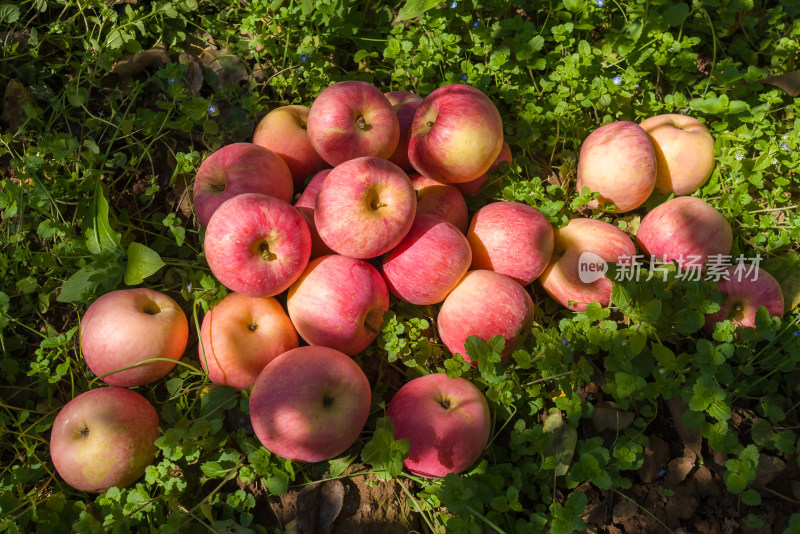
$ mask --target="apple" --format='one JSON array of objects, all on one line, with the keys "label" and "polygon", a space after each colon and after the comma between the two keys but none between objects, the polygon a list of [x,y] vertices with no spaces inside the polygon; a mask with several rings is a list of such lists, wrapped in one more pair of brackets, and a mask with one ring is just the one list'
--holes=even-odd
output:
[{"label": "apple", "polygon": [[229,385],[240,391],[250,388],[264,367],[279,355],[298,346],[299,342],[297,333],[290,319],[277,300],[271,297],[253,298],[230,292],[226,297],[210,310],[203,319],[198,346],[200,363],[212,382],[218,385]]},{"label": "apple", "polygon": [[436,181],[418,174],[410,175],[412,185],[416,192],[417,201],[416,214],[428,214],[438,216],[452,224],[462,232],[466,233],[469,222],[467,205],[461,192],[453,185]]},{"label": "apple", "polygon": [[261,146],[250,143],[236,143],[220,148],[203,161],[196,175],[193,188],[194,211],[201,225],[207,227],[212,215],[223,202],[241,193],[258,193],[277,198],[291,203],[294,191],[291,173],[288,166],[280,156]]},{"label": "apple", "polygon": [[58,413],[53,423],[50,438],[50,454],[56,471],[67,484],[78,490],[93,493],[102,493],[112,487],[123,488],[133,483],[145,473],[146,467],[153,462],[157,449],[155,442],[160,435],[158,414],[152,404],[140,394],[128,389],[116,387],[103,387],[82,393],[65,405]]},{"label": "apple", "polygon": [[680,267],[695,265],[699,266],[708,262],[708,256],[730,254],[733,238],[731,226],[723,215],[700,198],[692,197],[676,197],[651,210],[642,220],[637,233],[637,240],[641,248],[648,254],[660,260],[671,262],[675,259]]},{"label": "apple", "polygon": [[501,335],[506,341],[501,363],[505,364],[509,362],[515,343],[525,338],[533,319],[534,307],[530,296],[520,284],[506,276],[489,270],[477,270],[468,272],[456,287],[452,290],[443,303],[438,316],[438,330],[442,341],[452,354],[460,353],[473,367],[478,365],[466,355],[465,343],[468,337],[476,336],[486,341],[496,335]]},{"label": "apple", "polygon": [[688,195],[700,188],[709,178],[714,168],[715,146],[714,140],[706,126],[695,118],[678,114],[663,114],[646,119],[640,125],[648,135],[655,152],[657,168],[657,174],[655,188],[662,194]]},{"label": "apple", "polygon": [[316,199],[319,192],[325,179],[332,169],[327,169],[321,171],[314,176],[305,188],[295,204],[295,208],[301,213],[308,224],[312,240],[311,255],[311,259],[321,256],[334,253],[322,240],[317,230],[314,218],[314,212],[316,204]]},{"label": "apple", "polygon": [[304,186],[305,178],[326,167],[326,163],[315,151],[308,138],[307,125],[309,108],[301,105],[289,105],[276,108],[263,117],[255,129],[253,143],[267,148],[282,158],[287,165],[291,173],[295,190],[299,190]]},{"label": "apple", "polygon": [[776,279],[765,270],[757,268],[751,269],[747,266],[738,266],[734,265],[724,269],[722,277],[717,284],[717,290],[728,294],[726,300],[722,305],[720,311],[706,316],[706,331],[713,332],[715,323],[730,319],[736,326],[747,327],[755,327],[756,312],[760,306],[766,307],[771,316],[782,317],[784,312],[784,297],[780,286]]},{"label": "apple", "polygon": [[[487,172],[476,179],[469,182],[453,184],[459,189],[463,195],[467,195],[469,196],[478,194],[484,183],[488,180],[489,176]],[[504,142],[501,151],[488,171],[494,171],[498,170],[502,162],[506,162],[510,164],[512,161],[512,156],[509,144]]]},{"label": "apple", "polygon": [[384,256],[382,270],[390,292],[401,300],[418,305],[428,305],[442,302],[468,270],[472,256],[469,243],[461,231],[450,223],[434,215],[420,214],[415,219],[409,232],[400,244]]},{"label": "apple", "polygon": [[485,397],[477,387],[463,377],[449,378],[445,373],[435,373],[413,379],[401,387],[390,401],[387,412],[395,428],[395,440],[409,439],[409,455],[404,461],[405,468],[413,474],[430,478],[443,477],[448,474],[463,472],[479,459],[488,443],[491,427],[490,411]]},{"label": "apple", "polygon": [[537,278],[547,266],[552,256],[554,244],[554,231],[548,220],[537,210],[525,204],[503,201],[488,204],[479,209],[474,215],[466,236],[472,250],[472,270],[484,269],[491,270],[510,277],[523,285],[527,285]]},{"label": "apple", "polygon": [[302,273],[309,261],[311,249],[311,235],[307,224],[298,210],[282,200],[258,194],[243,194],[232,198],[220,206],[209,223],[203,244],[209,267],[218,280],[230,290],[251,297],[273,296],[287,289]]},{"label": "apple", "polygon": [[374,157],[364,157],[350,160],[335,167],[326,177],[317,196],[314,214],[316,227],[323,242],[334,251],[340,254],[360,259],[374,258],[391,250],[403,239],[412,224],[416,209],[416,194],[409,178],[400,168],[387,160]]},{"label": "apple", "polygon": [[501,151],[503,140],[502,119],[497,109],[488,97],[476,88],[463,84],[453,84],[440,87],[423,100],[412,122],[409,146],[409,161],[420,174],[444,183],[460,183],[474,180],[486,173]]},{"label": "apple", "polygon": [[619,213],[633,210],[645,202],[653,191],[656,180],[656,160],[654,151],[646,132],[636,123],[625,121],[618,121],[601,126],[587,137],[581,147],[577,171],[577,190],[579,194],[585,186],[593,192],[600,193],[600,197],[588,205],[593,208],[605,209],[604,204],[613,203],[616,207],[615,212]]},{"label": "apple", "polygon": [[288,314],[301,337],[309,344],[331,347],[350,355],[363,351],[378,335],[384,315],[389,306],[389,294],[386,284],[377,269],[365,261],[339,255],[329,255],[312,260],[302,275],[289,290],[287,301]]},{"label": "apple", "polygon": [[394,152],[400,139],[400,129],[397,114],[383,93],[371,84],[360,81],[342,81],[331,85],[320,93],[313,103],[309,112],[307,125],[308,137],[314,149],[328,163],[335,166],[352,159],[367,156],[388,159]]},{"label": "apple", "polygon": [[303,462],[320,462],[341,454],[356,441],[368,418],[371,401],[371,389],[367,378],[359,366],[345,354],[331,348],[318,346],[304,346],[286,352],[277,357],[261,372],[252,389],[249,404],[252,426],[259,441],[271,452],[285,459]]},{"label": "apple", "polygon": [[397,147],[389,160],[397,165],[405,171],[409,171],[413,169],[408,158],[408,148],[410,137],[410,128],[416,111],[423,100],[421,97],[413,93],[405,91],[395,91],[384,93],[392,106],[398,118],[400,135]]},{"label": "apple", "polygon": [[[139,386],[156,381],[167,374],[184,353],[188,340],[189,327],[186,316],[176,301],[166,294],[148,288],[119,289],[102,295],[89,306],[81,321],[81,351],[90,370],[107,384],[125,387]],[[154,358],[161,360],[138,365],[144,361]],[[113,371],[131,366],[136,366],[120,371]]]},{"label": "apple", "polygon": [[552,298],[570,310],[582,312],[590,302],[598,302],[605,307],[610,303],[612,282],[605,274],[607,262],[620,263],[631,262],[636,253],[634,245],[629,237],[620,229],[609,223],[593,219],[579,218],[570,220],[566,226],[555,230],[555,244],[553,256],[549,265],[539,278],[541,285]]}]

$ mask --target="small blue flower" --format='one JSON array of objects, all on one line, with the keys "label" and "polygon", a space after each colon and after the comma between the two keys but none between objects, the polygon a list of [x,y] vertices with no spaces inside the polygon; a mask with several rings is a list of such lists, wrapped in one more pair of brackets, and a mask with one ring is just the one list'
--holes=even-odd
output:
[{"label": "small blue flower", "polygon": [[735,158],[737,161],[741,161],[743,159],[743,155],[741,154],[737,154],[735,157]]},{"label": "small blue flower", "polygon": [[667,469],[663,468],[657,473],[657,476],[660,478],[664,477],[667,473],[668,472]]},{"label": "small blue flower", "polygon": [[296,72],[301,73],[303,73],[303,69],[304,68],[300,67],[296,69]]},{"label": "small blue flower", "polygon": [[190,282],[187,286],[187,292],[191,294],[192,292],[192,285]]},{"label": "small blue flower", "polygon": [[475,21],[472,26],[473,28],[477,28],[481,25],[480,21]]},{"label": "small blue flower", "polygon": [[597,0],[596,3],[597,6],[599,7],[603,7],[604,3],[604,0]]},{"label": "small blue flower", "polygon": [[460,78],[463,82],[467,82],[469,79],[468,75],[466,74],[462,74]]},{"label": "small blue flower", "polygon": [[177,80],[173,77],[169,77],[171,78],[168,78],[168,82],[173,83],[177,82],[175,81]]},{"label": "small blue flower", "polygon": [[564,337],[561,338],[561,343],[566,347],[570,346],[568,340]]},{"label": "small blue flower", "polygon": [[209,114],[214,114],[217,112],[217,108],[216,106],[212,104],[213,105],[209,105],[207,109]]},{"label": "small blue flower", "polygon": [[456,1],[452,1],[450,4],[450,8],[453,9],[457,8],[458,4],[458,2]]},{"label": "small blue flower", "polygon": [[621,77],[617,76],[612,79],[612,82],[616,85],[621,85],[622,81]]},{"label": "small blue flower", "polygon": [[800,337],[800,330],[797,330],[793,332],[793,336],[798,337]]},{"label": "small blue flower", "polygon": [[594,396],[594,393],[590,393],[592,392],[588,393],[587,397],[586,397],[589,401],[593,400]]},{"label": "small blue flower", "polygon": [[782,142],[781,147],[784,151],[788,152],[790,151],[790,147],[785,143],[783,143]]},{"label": "small blue flower", "polygon": [[306,54],[302,54],[300,57],[300,61],[303,62],[307,62],[309,59],[307,55]]}]

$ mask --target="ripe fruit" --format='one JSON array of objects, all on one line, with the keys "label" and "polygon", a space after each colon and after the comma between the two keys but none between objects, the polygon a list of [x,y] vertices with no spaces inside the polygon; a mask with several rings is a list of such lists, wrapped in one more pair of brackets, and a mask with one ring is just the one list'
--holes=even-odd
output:
[{"label": "ripe fruit", "polygon": [[427,214],[436,215],[456,226],[462,233],[466,233],[469,222],[467,205],[462,195],[454,184],[446,184],[417,174],[410,176],[412,184],[416,192],[417,200],[416,215]]}]

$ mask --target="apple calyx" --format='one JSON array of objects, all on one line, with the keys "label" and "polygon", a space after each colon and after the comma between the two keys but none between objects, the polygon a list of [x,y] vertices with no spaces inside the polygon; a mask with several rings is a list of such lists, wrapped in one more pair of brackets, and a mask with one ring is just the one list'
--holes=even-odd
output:
[{"label": "apple calyx", "polygon": [[257,330],[258,326],[258,324],[254,322],[252,322],[248,324],[247,327],[249,331],[254,332]]},{"label": "apple calyx", "polygon": [[446,397],[441,397],[438,401],[439,405],[444,409],[446,410],[450,409],[451,405],[450,399]]},{"label": "apple calyx", "polygon": [[213,193],[223,193],[226,189],[226,183],[223,178],[223,181],[219,182],[209,182],[208,187],[209,191]]},{"label": "apple calyx", "polygon": [[325,395],[322,400],[323,407],[325,408],[329,408],[333,405],[334,401],[334,398],[329,395]]},{"label": "apple calyx", "polygon": [[84,427],[79,431],[81,438],[87,438],[89,434],[89,429],[88,427]]}]

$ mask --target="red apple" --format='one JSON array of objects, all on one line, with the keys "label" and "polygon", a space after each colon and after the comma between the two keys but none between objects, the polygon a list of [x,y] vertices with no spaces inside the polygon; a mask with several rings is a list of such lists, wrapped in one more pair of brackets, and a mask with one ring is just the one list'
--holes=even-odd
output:
[{"label": "red apple", "polygon": [[648,254],[660,260],[677,261],[681,267],[694,265],[698,266],[707,263],[709,255],[730,255],[733,239],[731,226],[722,214],[701,199],[694,197],[678,197],[661,204],[649,212],[642,220],[637,233],[637,239],[642,249]]},{"label": "red apple", "polygon": [[287,301],[288,313],[300,336],[311,345],[327,346],[351,355],[361,352],[376,338],[380,330],[383,317],[389,306],[389,296],[387,286],[377,269],[365,261],[338,255],[329,255],[312,260],[303,274],[289,290]]},{"label": "red apple", "polygon": [[308,226],[299,211],[284,201],[259,194],[244,194],[233,198],[222,204],[211,219],[205,235],[204,246],[207,261],[212,272],[222,284],[233,291],[249,297],[273,296],[287,289],[302,273],[310,258],[311,238]]},{"label": "red apple", "polygon": [[326,162],[316,153],[309,140],[306,126],[308,120],[309,108],[301,105],[290,105],[276,108],[263,117],[257,126],[253,138],[253,143],[264,147],[272,151],[282,158],[287,165],[292,175],[295,190],[300,190],[304,184],[305,178],[326,167]]},{"label": "red apple", "polygon": [[469,222],[467,206],[463,196],[455,186],[436,181],[418,174],[410,176],[413,187],[416,191],[417,200],[416,215],[427,214],[438,216],[456,226],[462,233],[466,233]]},{"label": "red apple", "polygon": [[784,298],[780,285],[773,276],[763,269],[733,265],[723,271],[723,276],[717,284],[717,289],[727,294],[726,300],[722,305],[720,311],[706,316],[706,331],[713,332],[715,323],[730,319],[736,326],[747,327],[755,327],[756,312],[760,306],[766,307],[771,316],[782,317],[784,310]]},{"label": "red apple", "polygon": [[521,203],[504,201],[487,204],[475,213],[466,236],[472,250],[472,270],[482,269],[491,270],[510,277],[523,285],[529,284],[538,277],[547,266],[553,253],[554,241],[554,232],[549,222],[538,210]]},{"label": "red apple", "polygon": [[280,156],[261,146],[249,143],[236,143],[223,147],[212,154],[202,163],[196,175],[193,190],[194,211],[201,225],[207,226],[212,215],[223,202],[241,193],[258,193],[277,198],[291,203],[294,192],[291,173],[288,166]]},{"label": "red apple", "polygon": [[309,113],[307,127],[308,137],[316,152],[328,163],[335,166],[352,159],[367,156],[388,159],[394,152],[399,142],[400,130],[397,115],[386,97],[376,88],[368,83],[360,81],[342,81],[334,84],[323,90],[313,103]]},{"label": "red apple", "polygon": [[364,157],[347,161],[333,169],[325,179],[317,196],[314,215],[316,227],[323,242],[337,253],[355,258],[364,259],[380,256],[395,247],[404,237],[412,224],[416,209],[416,195],[408,176],[397,166],[386,160],[373,157]]},{"label": "red apple", "polygon": [[438,315],[438,330],[442,341],[453,354],[459,353],[473,365],[478,365],[466,355],[465,343],[468,337],[476,336],[486,341],[496,335],[501,335],[506,341],[502,357],[503,365],[509,362],[515,343],[525,337],[533,319],[534,307],[530,296],[521,285],[507,276],[488,270],[468,271],[462,280],[451,292],[445,300]]},{"label": "red apple", "polygon": [[[483,185],[488,179],[488,172],[478,178],[469,182],[455,184],[463,195],[476,195],[480,190]],[[496,171],[502,162],[506,162],[510,164],[512,161],[512,156],[509,144],[504,142],[501,151],[488,171]]]},{"label": "red apple", "polygon": [[341,454],[356,441],[367,420],[371,401],[370,385],[362,369],[345,354],[327,347],[304,346],[289,351],[279,356],[264,368],[253,387],[249,402],[251,421],[257,438],[271,452],[283,458],[303,462],[320,462]]},{"label": "red apple", "polygon": [[453,84],[438,88],[423,101],[416,113],[411,128],[409,147],[409,159],[413,167],[422,175],[445,183],[459,183],[472,181],[486,173],[501,151],[503,140],[502,119],[497,109],[488,97],[479,90],[471,86],[462,84]]},{"label": "red apple", "polygon": [[311,259],[321,256],[334,253],[322,240],[317,230],[314,218],[314,214],[317,196],[325,179],[332,169],[326,169],[316,174],[307,185],[298,199],[295,204],[295,208],[301,213],[308,224],[312,240],[311,255]]},{"label": "red apple", "polygon": [[640,124],[648,135],[655,152],[657,167],[656,189],[662,194],[688,195],[700,188],[709,178],[714,168],[715,146],[714,140],[706,126],[695,118],[678,114],[665,114],[648,118]]},{"label": "red apple", "polygon": [[424,214],[419,214],[415,219],[410,231],[399,245],[383,258],[383,273],[391,293],[409,303],[420,305],[428,305],[442,302],[468,270],[472,255],[468,241],[458,228],[437,216]]},{"label": "red apple", "polygon": [[577,171],[577,189],[580,193],[585,186],[593,192],[600,193],[600,197],[588,205],[605,209],[604,204],[613,203],[616,207],[615,212],[625,212],[635,209],[645,202],[653,191],[656,180],[656,161],[654,151],[646,132],[636,123],[625,121],[617,121],[600,127],[588,136],[581,147]]},{"label": "red apple", "polygon": [[146,467],[153,462],[157,449],[154,441],[160,436],[158,415],[152,404],[143,396],[129,389],[114,387],[103,387],[80,394],[62,408],[54,419],[50,439],[50,454],[56,471],[67,484],[80,491],[102,493],[112,487],[123,488],[133,483],[145,473]]},{"label": "red apple", "polygon": [[253,298],[231,292],[203,318],[198,347],[200,363],[212,382],[218,385],[229,385],[241,391],[250,388],[264,367],[279,355],[298,346],[299,342],[294,326],[278,301],[271,297]]},{"label": "red apple", "polygon": [[553,257],[549,265],[539,278],[541,285],[552,298],[564,306],[575,311],[584,311],[590,302],[598,302],[603,306],[609,306],[612,288],[612,282],[605,274],[607,262],[620,263],[631,262],[636,251],[631,239],[621,230],[612,224],[597,220],[585,218],[571,219],[567,225],[555,231],[555,244]]},{"label": "red apple", "polygon": [[411,473],[428,478],[443,477],[449,473],[461,473],[479,459],[488,443],[491,427],[491,419],[488,405],[484,396],[478,388],[464,378],[449,378],[443,373],[435,373],[413,379],[401,387],[390,402],[387,411],[395,428],[395,439],[409,439],[409,454],[403,463]]},{"label": "red apple", "polygon": [[[104,294],[89,306],[81,322],[81,350],[89,368],[107,384],[126,387],[139,386],[156,381],[167,374],[184,353],[188,339],[188,321],[180,306],[170,296],[151,289],[136,288],[118,290]],[[161,360],[139,365],[139,362],[159,357]],[[135,365],[135,367],[117,372],[112,371]]]},{"label": "red apple", "polygon": [[423,99],[416,94],[404,91],[385,92],[385,96],[393,107],[398,118],[400,135],[397,147],[389,160],[397,165],[405,171],[409,171],[413,169],[408,158],[408,148],[410,137],[410,129],[415,113]]}]

